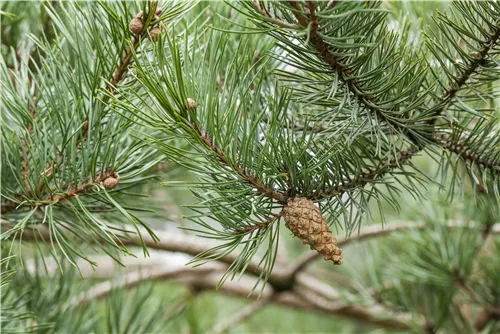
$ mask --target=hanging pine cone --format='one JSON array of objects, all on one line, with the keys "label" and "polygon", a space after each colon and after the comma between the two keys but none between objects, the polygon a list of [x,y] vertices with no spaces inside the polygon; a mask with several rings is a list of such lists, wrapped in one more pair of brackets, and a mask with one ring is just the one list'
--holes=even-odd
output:
[{"label": "hanging pine cone", "polygon": [[323,255],[325,260],[332,260],[335,264],[339,265],[343,263],[341,255],[342,251],[336,244],[336,240],[333,236],[326,223],[326,219],[322,216],[318,207],[316,207],[312,201],[306,198],[297,197],[290,200],[283,210],[283,215],[286,227],[291,230],[293,234],[301,239],[304,244],[308,244],[319,253]]}]

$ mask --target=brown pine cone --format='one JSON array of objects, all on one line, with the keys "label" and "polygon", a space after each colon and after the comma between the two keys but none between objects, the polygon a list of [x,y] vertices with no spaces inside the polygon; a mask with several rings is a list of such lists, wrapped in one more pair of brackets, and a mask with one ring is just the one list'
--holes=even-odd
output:
[{"label": "brown pine cone", "polygon": [[157,27],[153,27],[149,32],[149,36],[148,38],[153,41],[157,41],[158,39],[158,35],[160,34],[161,30],[161,28]]},{"label": "brown pine cone", "polygon": [[142,20],[142,12],[140,12],[131,20],[130,25],[130,30],[135,36],[139,36],[142,32],[144,28],[144,24]]},{"label": "brown pine cone", "polygon": [[342,258],[342,250],[336,245],[336,241],[328,227],[325,217],[322,216],[318,207],[316,207],[312,201],[306,198],[297,197],[290,200],[283,210],[283,215],[286,227],[291,230],[293,234],[301,239],[304,244],[308,244],[319,253],[323,255],[325,260],[332,260],[335,264],[339,265],[343,263]]},{"label": "brown pine cone", "polygon": [[120,179],[118,173],[114,173],[113,175],[106,178],[103,182],[103,184],[104,188],[108,189],[112,189],[116,187]]}]

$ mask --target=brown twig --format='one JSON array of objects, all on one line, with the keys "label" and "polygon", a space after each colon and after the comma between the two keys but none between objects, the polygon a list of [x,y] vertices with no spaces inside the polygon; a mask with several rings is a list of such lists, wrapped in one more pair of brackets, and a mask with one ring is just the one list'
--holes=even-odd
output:
[{"label": "brown twig", "polygon": [[144,272],[138,271],[127,274],[126,279],[118,282],[108,281],[97,284],[77,297],[71,302],[79,307],[83,307],[93,300],[97,300],[106,297],[114,291],[122,289],[130,289],[146,281],[151,281],[163,279],[173,279],[187,274],[204,275],[211,273],[217,270],[217,266],[209,266],[194,268],[175,268],[155,267],[150,270]]},{"label": "brown twig", "polygon": [[255,231],[260,231],[267,228],[269,225],[280,219],[280,218],[283,214],[283,210],[278,214],[274,214],[269,217],[265,218],[263,222],[259,223],[252,224],[236,230],[231,234],[238,235],[251,233]]},{"label": "brown twig", "polygon": [[269,294],[255,301],[249,305],[245,307],[231,317],[225,319],[221,322],[215,325],[209,332],[212,333],[223,333],[234,326],[248,319],[253,316],[257,312],[263,308],[270,303],[274,296],[273,294]]},{"label": "brown twig", "polygon": [[482,155],[483,152],[480,153],[476,152],[472,152],[463,142],[459,141],[452,141],[445,138],[441,136],[436,136],[434,141],[449,151],[458,155],[470,166],[473,161],[476,165],[485,166],[482,168],[489,168],[493,174],[500,174],[500,169],[494,168],[500,166],[500,161],[496,162],[485,158]]},{"label": "brown twig", "polygon": [[289,1],[289,3],[293,9],[292,11],[294,16],[295,16],[300,25],[305,28],[307,27],[308,23],[307,19],[302,15],[302,11],[297,1]]},{"label": "brown twig", "polygon": [[327,127],[321,124],[317,125],[311,125],[297,124],[292,125],[291,122],[288,124],[288,128],[292,129],[296,131],[305,131],[313,133],[320,133],[329,130]]},{"label": "brown twig", "polygon": [[[139,36],[136,36],[133,37],[133,42],[131,47],[126,47],[125,51],[125,55],[121,58],[119,63],[111,78],[105,88],[106,94],[103,99],[104,103],[113,95],[116,89],[117,84],[122,81],[126,73],[128,72],[128,68],[131,60],[134,53],[136,53],[140,45],[141,38],[147,31],[148,26],[144,26],[142,31]],[[89,118],[87,118],[82,129],[82,137],[77,147],[77,151],[81,150],[82,147],[87,138],[88,131],[89,125]]]},{"label": "brown twig", "polygon": [[307,197],[312,200],[319,200],[333,196],[340,196],[346,192],[353,189],[362,187],[376,179],[383,177],[387,173],[396,168],[399,168],[410,160],[415,153],[419,151],[419,148],[412,147],[404,151],[399,152],[396,156],[390,159],[384,160],[377,166],[372,168],[367,169],[363,172],[358,174],[355,178],[347,182],[343,182],[333,187],[316,191]]},{"label": "brown twig", "polygon": [[279,202],[282,204],[286,204],[288,199],[283,193],[279,192],[273,190],[269,185],[265,184],[249,171],[235,163],[231,163],[222,150],[217,146],[216,146],[211,137],[207,134],[203,134],[200,128],[197,124],[193,123],[192,122],[191,126],[208,148],[216,154],[220,162],[227,166],[231,167],[235,172],[243,178],[245,182],[251,185],[256,189],[258,193],[262,194]]},{"label": "brown twig", "polygon": [[297,278],[297,284],[294,288],[294,292],[318,308],[332,311],[335,310],[338,315],[349,317],[355,316],[358,321],[373,323],[373,314],[379,314],[384,316],[378,318],[376,324],[385,328],[389,328],[403,330],[407,330],[411,328],[410,323],[414,318],[409,314],[392,310],[385,305],[360,306],[347,304],[339,300],[340,293],[334,289],[328,284],[322,282],[312,276],[301,273]]},{"label": "brown twig", "polygon": [[19,204],[15,202],[4,200],[6,201],[2,201],[0,207],[1,205],[1,214],[3,215],[11,212],[15,210]]},{"label": "brown twig", "polygon": [[45,201],[44,205],[47,205],[46,201],[50,203],[66,200],[72,197],[77,196],[90,190],[94,190],[93,186],[89,186],[89,185],[103,182],[105,180],[109,177],[113,177],[112,176],[117,173],[112,173],[113,168],[108,168],[106,171],[98,175],[92,180],[88,180],[81,183],[77,186],[67,192],[63,194],[51,197]]},{"label": "brown twig", "polygon": [[257,0],[252,0],[251,2],[256,10],[262,15],[266,17],[269,21],[275,24],[280,27],[284,28],[297,29],[298,27],[296,26],[283,21],[277,17],[276,16],[272,16],[265,8],[261,6],[260,2]]},{"label": "brown twig", "polygon": [[317,4],[316,3],[312,1],[308,1],[307,4],[309,11],[309,19],[311,26],[310,32],[310,36],[313,38],[317,38],[318,24],[316,13]]},{"label": "brown twig", "polygon": [[[108,168],[102,173],[98,175],[92,180],[87,180],[72,188],[68,191],[62,194],[56,195],[55,196],[51,195],[42,200],[36,201],[27,201],[25,206],[34,207],[38,207],[38,208],[60,202],[82,194],[95,189],[96,188],[91,185],[97,183],[101,183],[105,180],[110,177],[117,178],[118,174],[113,172],[114,168]],[[19,204],[12,202],[2,202],[2,214],[6,214],[11,212],[15,210],[20,204],[26,200],[23,198],[19,198],[20,203]]]}]

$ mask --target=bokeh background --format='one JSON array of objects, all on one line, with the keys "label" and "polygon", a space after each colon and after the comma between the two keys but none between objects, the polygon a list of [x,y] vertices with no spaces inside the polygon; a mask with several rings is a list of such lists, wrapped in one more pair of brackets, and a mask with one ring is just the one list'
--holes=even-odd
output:
[{"label": "bokeh background", "polygon": [[[448,189],[429,183],[421,189],[424,200],[415,198],[399,186],[399,209],[383,201],[381,211],[375,202],[371,219],[365,219],[359,232],[360,239],[355,232],[343,246],[344,265],[336,266],[310,254],[309,250],[286,229],[282,229],[275,271],[300,267],[294,291],[279,292],[271,296],[269,284],[257,300],[263,284],[252,290],[257,277],[251,273],[229,280],[216,290],[228,263],[218,261],[194,268],[187,264],[193,257],[189,250],[212,243],[189,232],[194,224],[183,217],[194,214],[187,206],[196,200],[187,188],[171,185],[177,181],[186,182],[197,178],[179,166],[163,161],[149,171],[154,180],[135,187],[129,191],[143,194],[142,198],[121,196],[120,201],[150,210],[137,215],[160,235],[165,246],[153,247],[145,258],[142,248],[130,246],[131,256],[121,258],[123,267],[93,246],[83,247],[96,267],[80,259],[77,269],[65,261],[64,256],[47,245],[27,241],[15,246],[23,253],[11,261],[17,264],[22,260],[25,269],[14,273],[2,300],[2,330],[17,332],[22,326],[40,333],[154,333],[200,333],[217,332],[240,333],[362,333],[417,332],[470,333],[485,330],[495,331],[499,327],[478,325],[484,313],[483,305],[454,281],[453,270],[466,267],[471,273],[469,286],[484,299],[499,297],[500,275],[496,275],[497,281],[481,280],[485,271],[497,271],[500,267],[500,229],[495,224],[488,239],[481,239],[484,208],[477,208],[470,187],[466,186],[464,193],[450,201]],[[43,8],[45,2],[2,2],[2,56],[6,64],[10,62],[13,48],[23,53],[34,46],[27,33],[38,35],[47,33],[49,18]],[[432,16],[447,9],[451,3],[443,1],[384,1],[381,6],[390,10],[388,25],[396,31],[408,23],[412,28],[408,31],[417,45],[422,27],[435,25]],[[201,18],[217,29],[234,29],[233,21],[243,26],[252,25],[228,4],[220,2],[201,2],[184,17],[185,22]],[[13,308],[25,308],[36,317],[30,319],[16,318],[3,302],[26,293],[33,296],[27,304],[14,305]],[[424,173],[435,175],[439,164],[427,155],[415,158],[415,165]],[[254,35],[255,46],[272,42],[269,36]],[[342,230],[336,230],[339,241],[347,237]],[[2,223],[9,223],[9,218],[2,217]],[[238,34],[230,34],[236,41]],[[11,246],[6,239],[4,246]]]}]

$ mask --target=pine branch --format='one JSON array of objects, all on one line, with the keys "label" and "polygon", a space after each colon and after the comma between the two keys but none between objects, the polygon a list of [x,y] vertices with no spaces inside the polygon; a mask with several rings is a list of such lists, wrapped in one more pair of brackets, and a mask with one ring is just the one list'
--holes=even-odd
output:
[{"label": "pine branch", "polygon": [[494,168],[500,166],[500,161],[493,161],[488,158],[483,156],[482,152],[476,152],[471,150],[468,145],[460,141],[455,141],[450,139],[443,136],[435,136],[435,142],[439,144],[444,148],[453,153],[461,157],[461,159],[469,165],[469,166],[473,163],[482,167],[490,169],[492,173],[496,174],[500,174],[500,169]]},{"label": "pine branch", "polygon": [[[118,173],[114,172],[114,168],[108,168],[103,173],[99,174],[93,179],[87,180],[72,188],[68,191],[62,194],[56,195],[51,194],[41,200],[37,200],[33,201],[29,200],[24,200],[23,198],[19,198],[20,203],[17,206],[16,203],[4,206],[0,213],[5,214],[24,206],[26,202],[30,208],[41,208],[45,206],[52,205],[65,200],[68,200],[72,197],[79,196],[88,192],[96,190],[94,184],[100,184],[109,189],[115,188],[120,180]],[[53,192],[57,190],[53,189],[50,191]]]},{"label": "pine branch", "polygon": [[[335,71],[350,91],[366,109],[378,117],[382,117],[386,122],[405,135],[412,143],[415,147],[398,153],[396,158],[391,159],[391,161],[381,161],[378,167],[369,169],[360,174],[353,180],[329,189],[319,190],[312,195],[307,197],[313,200],[320,200],[329,197],[343,194],[350,189],[361,187],[390,172],[394,168],[398,168],[411,160],[412,156],[423,150],[423,146],[420,142],[405,126],[401,124],[399,117],[388,116],[386,112],[379,106],[381,102],[375,97],[366,92],[361,83],[356,80],[356,76],[354,72],[346,66],[342,64],[342,60],[332,52],[330,50],[327,41],[321,38],[319,31],[319,20],[317,16],[317,4],[313,1],[307,1],[308,13],[305,14],[297,1],[289,1],[293,14],[300,25],[305,29],[310,29],[307,35],[307,39],[316,52],[319,58],[323,60],[331,69]],[[265,11],[258,1],[252,1],[253,5],[261,15],[271,19],[269,12]],[[328,9],[333,8],[339,1],[332,1],[327,5]],[[328,129],[321,127],[316,132],[322,132]],[[298,130],[304,130],[299,124]]]},{"label": "pine branch", "polygon": [[235,230],[232,234],[236,235],[247,234],[266,229],[269,225],[280,219],[283,214],[283,210],[278,214],[274,214],[271,216],[266,218],[263,222],[259,223],[255,223],[250,225],[248,225],[240,229]]},{"label": "pine branch", "polygon": [[[361,83],[357,80],[354,72],[343,64],[341,59],[330,52],[328,43],[318,34],[319,24],[316,14],[317,3],[311,1],[307,1],[309,12],[309,17],[305,17],[297,1],[288,1],[293,8],[292,12],[299,23],[302,27],[307,29],[310,24],[309,44],[314,47],[318,55],[330,68],[336,72],[349,90],[363,106],[373,114],[383,119],[395,129],[399,130],[412,142],[420,148],[421,144],[413,134],[409,132],[407,128],[400,123],[397,118],[388,116],[387,111],[379,107],[380,102],[375,96],[368,93]],[[331,5],[333,9],[337,2],[333,2]]]},{"label": "pine branch", "polygon": [[[472,157],[464,155],[464,151],[456,150],[457,143],[452,141],[447,143],[442,140],[433,139],[432,130],[419,133],[419,137],[424,137],[430,141],[422,142],[417,139],[416,135],[406,128],[400,121],[410,121],[410,119],[402,119],[398,116],[389,118],[387,112],[379,107],[380,101],[366,92],[362,85],[357,81],[353,72],[343,64],[341,59],[331,53],[327,42],[318,34],[319,22],[316,12],[318,4],[313,1],[307,1],[307,10],[303,10],[297,1],[289,1],[292,12],[301,27],[307,30],[307,39],[318,55],[330,68],[336,72],[352,94],[364,105],[367,110],[371,110],[373,114],[383,118],[386,122],[402,132],[419,149],[412,151],[412,156],[422,150],[431,142],[437,144],[450,151],[459,155],[466,161]],[[430,117],[428,121],[419,122],[420,125],[426,124],[433,125],[439,117],[449,106],[460,89],[464,88],[467,82],[485,62],[489,54],[500,38],[500,29],[497,25],[495,30],[486,40],[482,42],[483,48],[474,56],[474,60],[468,64],[444,92],[437,103],[426,109],[430,111],[421,113]],[[482,159],[471,160],[485,166],[496,173],[498,171],[493,169],[498,163]],[[261,15],[269,18],[270,14],[262,8],[258,1],[254,1],[253,5]],[[339,1],[331,1],[325,10],[329,10],[339,3]],[[411,155],[406,161],[410,161]]]},{"label": "pine branch", "polygon": [[[117,84],[123,80],[128,70],[134,54],[138,51],[142,40],[147,36],[148,30],[157,14],[161,13],[161,9],[156,9],[156,2],[153,2],[152,9],[154,16],[145,15],[142,17],[143,23],[143,27],[139,33],[133,36],[133,44],[129,46],[125,43],[124,48],[120,53],[125,55],[122,56],[105,88],[105,93],[102,102],[106,103],[115,91]],[[63,199],[72,197],[78,194],[82,194],[86,192],[83,188],[88,182],[92,183],[94,181],[101,182],[108,176],[105,172],[104,174],[96,176],[95,180],[87,181],[82,182],[81,186],[77,186],[66,194],[53,197],[51,195],[42,200],[34,200],[35,206],[40,206],[49,205],[46,203],[53,203]],[[38,193],[41,195],[46,187],[46,181],[55,173],[55,169],[60,170],[63,156],[62,152],[57,152],[57,157],[47,169],[41,173],[41,177],[38,186]],[[28,180],[28,164],[27,157],[29,150],[29,145],[31,141],[29,137],[33,129],[32,122],[28,126],[28,136],[25,141],[22,155],[22,171],[26,189],[30,191],[30,186]],[[6,199],[2,208],[2,213],[6,214],[16,210],[19,204],[25,202],[26,198],[21,195],[11,195],[11,198],[17,201],[10,203],[10,199]],[[79,152],[87,138],[89,127],[89,118],[87,118],[81,128],[81,137],[77,143],[76,152]],[[35,116],[36,97],[34,96],[33,101],[30,105],[30,115]],[[48,189],[50,193],[54,193],[55,190]],[[31,189],[34,195],[36,190]],[[34,203],[30,199],[28,202]],[[32,81],[30,76],[30,82]]]},{"label": "pine branch", "polygon": [[[133,37],[131,46],[128,46],[126,42],[124,48],[119,54],[124,54],[117,66],[105,89],[105,93],[102,100],[105,105],[113,96],[117,85],[123,80],[126,73],[128,72],[129,66],[133,58],[133,54],[137,53],[142,41],[146,36],[148,32],[149,25],[153,19],[148,17],[151,15],[146,14],[141,17],[143,24],[142,29],[136,34]],[[87,138],[89,127],[89,120],[88,116],[83,125],[82,130],[81,137],[77,145],[77,152],[81,150]],[[39,188],[40,193],[45,186],[45,179],[51,176],[53,172],[53,167],[49,166],[47,170],[42,173],[42,177],[38,188]],[[157,10],[157,1],[153,1],[150,11],[156,14]],[[62,157],[62,152],[59,153],[53,165],[58,166]]]},{"label": "pine branch", "polygon": [[340,196],[348,191],[358,188],[361,188],[377,179],[381,178],[386,174],[392,172],[393,169],[400,168],[405,164],[409,162],[413,155],[420,151],[418,148],[413,147],[403,151],[399,152],[396,157],[382,161],[377,167],[370,168],[359,174],[354,178],[352,180],[343,182],[334,187],[317,191],[307,198],[317,201],[334,196]]},{"label": "pine branch", "polygon": [[443,104],[443,107],[438,109],[430,115],[434,116],[429,123],[433,126],[437,120],[439,115],[446,111],[459,91],[464,87],[468,80],[470,80],[480,66],[484,65],[486,59],[493,48],[500,40],[500,26],[497,26],[494,32],[486,40],[482,42],[484,46],[480,52],[475,54],[472,62],[456,77],[454,82],[444,91],[440,98],[439,104]]},{"label": "pine branch", "polygon": [[[494,48],[500,41],[500,28],[498,19],[491,32],[485,40],[478,42],[483,46],[478,52],[474,52],[471,59],[466,67],[460,70],[460,72],[445,90],[434,105],[430,109],[430,118],[428,122],[429,125],[436,126],[437,121],[448,109],[453,103],[457,95],[462,89],[467,88],[467,83],[474,78],[474,74],[478,74],[478,70],[486,64],[487,60]],[[483,157],[482,153],[469,149],[467,144],[463,143],[460,139],[458,141],[451,138],[445,138],[439,134],[439,129],[434,130],[433,142],[439,145],[445,149],[457,155],[465,162],[469,165],[473,163],[488,169],[494,174],[498,174],[500,170],[493,168],[500,165],[500,162],[495,162]],[[454,128],[454,124],[450,124],[450,128]]]},{"label": "pine branch", "polygon": [[200,129],[199,125],[193,122],[191,125],[192,128],[199,137],[208,148],[217,155],[219,161],[223,164],[231,168],[247,183],[251,185],[256,189],[258,193],[262,194],[283,204],[287,204],[287,196],[282,193],[272,190],[269,185],[265,184],[254,175],[239,165],[231,162],[220,148],[216,146],[211,137],[207,133],[203,134],[202,130]]}]

